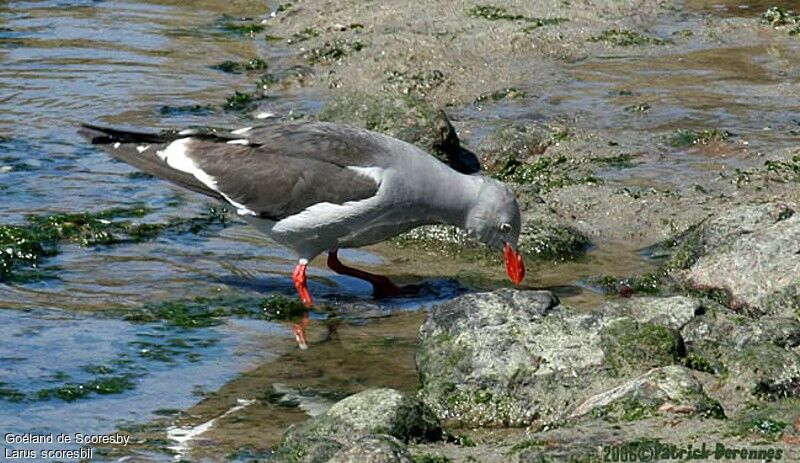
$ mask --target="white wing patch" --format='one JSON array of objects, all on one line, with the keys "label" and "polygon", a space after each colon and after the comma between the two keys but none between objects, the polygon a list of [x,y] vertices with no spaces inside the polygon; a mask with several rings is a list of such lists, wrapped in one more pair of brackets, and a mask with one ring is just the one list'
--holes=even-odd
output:
[{"label": "white wing patch", "polygon": [[207,187],[217,192],[221,195],[232,205],[237,208],[237,215],[251,215],[256,216],[257,214],[245,206],[233,200],[217,188],[217,182],[212,176],[201,170],[189,156],[189,145],[193,139],[188,137],[176,140],[169,144],[164,150],[160,150],[156,152],[159,158],[163,160],[173,169],[189,174],[193,176]]},{"label": "white wing patch", "polygon": [[149,149],[150,145],[139,145],[141,146],[137,146],[136,149],[139,153],[142,153],[148,149]]},{"label": "white wing patch", "polygon": [[379,187],[378,193],[374,196],[360,200],[346,202],[339,204],[323,202],[315,204],[294,215],[284,218],[275,224],[273,231],[278,232],[294,231],[312,229],[320,225],[325,225],[346,222],[352,217],[361,215],[376,206],[385,169],[377,167],[362,167],[348,166],[347,168],[374,180]]},{"label": "white wing patch", "polygon": [[244,127],[239,129],[231,131],[232,135],[233,134],[239,135],[244,134],[249,131],[252,130],[253,127]]},{"label": "white wing patch", "polygon": [[246,139],[234,139],[236,140],[231,140],[227,142],[227,144],[236,145],[249,145],[249,141]]}]

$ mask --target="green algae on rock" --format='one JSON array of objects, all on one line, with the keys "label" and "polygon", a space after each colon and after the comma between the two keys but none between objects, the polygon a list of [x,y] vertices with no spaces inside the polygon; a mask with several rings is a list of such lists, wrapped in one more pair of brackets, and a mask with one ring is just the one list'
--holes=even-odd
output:
[{"label": "green algae on rock", "polygon": [[601,343],[605,357],[605,361],[615,374],[626,375],[633,371],[639,371],[655,367],[677,363],[680,357],[685,356],[685,347],[679,333],[667,327],[648,322],[639,322],[629,319],[622,319],[611,323],[601,331]]},{"label": "green algae on rock", "polygon": [[550,25],[556,25],[569,20],[565,18],[534,18],[519,14],[510,13],[506,8],[490,5],[476,5],[466,11],[469,17],[484,19],[491,21],[522,21],[529,24],[522,29],[522,32],[530,32],[535,29]]},{"label": "green algae on rock", "polygon": [[276,295],[272,295],[261,301],[260,306],[264,316],[268,320],[282,320],[291,319],[300,316],[308,311],[304,304],[296,298],[292,298]]},{"label": "green algae on rock", "polygon": [[525,98],[527,95],[525,91],[515,87],[508,87],[503,89],[502,89],[480,95],[475,101],[477,103],[492,101],[498,101],[506,99],[516,99]]},{"label": "green algae on rock", "polygon": [[773,6],[764,12],[761,18],[761,22],[777,29],[786,29],[789,35],[796,35],[800,34],[800,15],[796,14],[794,11],[775,6]]},{"label": "green algae on rock", "polygon": [[301,31],[293,34],[287,41],[289,44],[302,42],[311,39],[320,35],[319,31],[312,27],[307,27]]},{"label": "green algae on rock", "polygon": [[[575,312],[559,304],[550,292],[502,290],[486,293],[468,294],[434,308],[420,330],[421,344],[416,358],[422,386],[420,397],[445,421],[464,426],[518,426],[556,422],[567,417],[577,404],[620,385],[620,380],[629,380],[654,368],[668,367],[667,373],[680,368],[678,376],[685,377],[690,373],[678,365],[686,352],[678,330],[696,316],[698,302],[688,298],[633,298],[620,303],[603,305],[590,313]],[[649,416],[653,404],[643,399],[638,403],[629,403],[625,410],[639,410],[639,417]],[[711,400],[695,402],[697,411],[719,417],[719,409]],[[676,375],[657,376],[666,384]]]},{"label": "green algae on rock", "polygon": [[628,297],[635,294],[640,295],[655,295],[662,294],[669,291],[674,288],[674,283],[670,280],[667,272],[663,271],[653,271],[641,275],[619,276],[605,276],[588,279],[589,283],[600,287],[604,293]]},{"label": "green algae on rock", "polygon": [[247,109],[251,108],[257,98],[257,97],[250,93],[242,92],[235,90],[233,95],[228,96],[224,105],[225,109],[238,111]]},{"label": "green algae on rock", "polygon": [[706,145],[715,142],[725,142],[729,140],[733,134],[727,131],[713,128],[711,129],[705,129],[697,131],[691,130],[682,130],[675,133],[669,140],[669,144],[674,147],[687,147],[699,145]]},{"label": "green algae on rock", "polygon": [[[408,455],[404,443],[433,441],[443,438],[441,426],[431,411],[418,400],[393,389],[370,389],[345,398],[333,405],[327,412],[303,423],[291,426],[286,432],[281,443],[275,454],[278,461],[326,462],[331,461],[365,461],[363,452],[370,448],[376,453],[400,456]],[[411,460],[404,458],[377,461],[404,462]],[[359,454],[361,459],[351,460],[344,458]]]},{"label": "green algae on rock", "polygon": [[219,25],[219,29],[224,32],[236,35],[252,37],[259,33],[264,31],[265,27],[261,24],[244,22],[225,22]]},{"label": "green algae on rock", "polygon": [[392,70],[386,73],[386,83],[382,89],[387,91],[391,90],[399,93],[403,95],[412,95],[416,97],[423,98],[432,90],[439,87],[447,82],[447,78],[443,72],[437,69],[430,70],[419,70],[413,73],[408,71]]},{"label": "green algae on rock", "polygon": [[197,217],[187,218],[174,218],[163,224],[138,223],[127,219],[143,217],[150,212],[148,208],[136,206],[127,208],[114,208],[94,213],[62,213],[27,217],[27,223],[22,225],[0,225],[0,281],[14,281],[21,282],[43,278],[39,268],[43,259],[58,254],[60,244],[75,244],[86,247],[142,242],[166,232],[196,234],[207,228],[227,224],[227,213],[223,210],[211,208]]},{"label": "green algae on rock", "polygon": [[253,58],[247,61],[241,62],[232,61],[228,60],[216,65],[212,66],[212,69],[218,70],[226,73],[237,74],[245,72],[260,71],[267,69],[268,67],[267,63],[263,60],[259,58]]},{"label": "green algae on rock", "polygon": [[216,108],[210,105],[194,104],[189,105],[171,106],[166,105],[159,108],[159,114],[167,116],[198,115],[209,115],[213,113]]},{"label": "green algae on rock", "polygon": [[542,156],[531,162],[521,162],[513,155],[507,157],[494,175],[498,179],[509,182],[521,184],[530,184],[536,186],[542,192],[577,184],[585,184],[594,185],[601,184],[602,180],[591,171],[583,175],[570,174],[578,166],[586,163],[586,160],[574,159],[561,154],[554,156]]},{"label": "green algae on rock", "polygon": [[526,256],[537,260],[556,261],[563,261],[572,260],[584,255],[591,244],[590,240],[578,230],[568,225],[550,223],[543,220],[528,220],[523,224],[519,244],[519,250]]},{"label": "green algae on rock", "polygon": [[601,42],[608,43],[615,46],[623,46],[658,45],[663,45],[672,43],[672,41],[667,39],[663,39],[646,35],[635,31],[614,29],[604,31],[598,35],[589,38],[589,42]]},{"label": "green algae on rock", "polygon": [[89,397],[92,394],[99,394],[103,395],[114,394],[118,394],[135,388],[134,375],[130,374],[113,376],[111,375],[100,376],[84,383],[67,383],[61,386],[39,390],[35,397],[39,400],[47,400],[53,398],[57,398],[68,402]]},{"label": "green algae on rock", "polygon": [[0,400],[4,400],[10,402],[20,402],[24,400],[26,396],[24,393],[11,386],[10,386],[3,382],[0,382]]},{"label": "green algae on rock", "polygon": [[359,40],[336,39],[331,41],[325,42],[322,46],[310,49],[302,55],[309,64],[333,64],[354,53],[362,50],[367,45]]},{"label": "green algae on rock", "polygon": [[184,328],[193,328],[213,326],[222,323],[221,317],[227,314],[224,309],[214,307],[207,299],[199,298],[191,302],[167,301],[155,304],[149,304],[142,308],[126,314],[124,318],[129,321],[139,323],[150,323],[158,321],[164,321],[169,325]]}]

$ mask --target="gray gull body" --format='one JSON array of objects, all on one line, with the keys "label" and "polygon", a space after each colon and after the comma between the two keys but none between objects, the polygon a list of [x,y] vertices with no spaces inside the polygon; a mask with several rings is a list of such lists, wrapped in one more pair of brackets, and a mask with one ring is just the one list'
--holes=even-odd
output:
[{"label": "gray gull body", "polygon": [[[308,262],[323,252],[329,252],[328,264],[334,271],[364,279],[373,284],[376,295],[402,295],[402,290],[383,277],[348,267],[338,261],[337,249],[373,244],[425,224],[447,224],[461,227],[482,242],[503,252],[509,277],[518,284],[524,276],[524,266],[516,248],[521,226],[519,208],[514,194],[505,184],[487,177],[459,173],[414,145],[369,130],[326,123],[288,123],[221,131],[193,129],[157,133],[133,132],[85,125],[78,131],[92,143],[100,146],[112,156],[148,173],[218,200],[278,243],[292,250],[299,259],[293,278],[300,297],[308,307],[312,304],[305,277]],[[305,344],[305,333],[296,331],[301,346]]]}]

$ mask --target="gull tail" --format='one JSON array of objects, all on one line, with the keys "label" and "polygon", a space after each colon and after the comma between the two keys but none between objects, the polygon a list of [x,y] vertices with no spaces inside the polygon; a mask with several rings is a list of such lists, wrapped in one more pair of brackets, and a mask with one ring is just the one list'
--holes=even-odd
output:
[{"label": "gull tail", "polygon": [[158,156],[158,152],[163,150],[171,143],[183,137],[179,132],[167,132],[155,133],[128,131],[102,127],[88,124],[81,124],[78,133],[93,145],[97,145],[113,158],[124,162],[142,171],[162,179],[166,180],[193,191],[218,199],[222,199],[219,193],[209,188],[192,175],[172,168]]}]

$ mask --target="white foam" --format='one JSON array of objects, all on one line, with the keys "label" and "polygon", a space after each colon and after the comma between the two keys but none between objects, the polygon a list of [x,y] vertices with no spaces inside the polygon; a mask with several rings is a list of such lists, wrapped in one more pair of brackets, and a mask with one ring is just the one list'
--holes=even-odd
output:
[{"label": "white foam", "polygon": [[141,146],[137,146],[136,149],[139,153],[142,153],[148,149],[149,149],[150,145],[139,145]]},{"label": "white foam", "polygon": [[181,460],[189,451],[191,441],[211,429],[218,420],[247,407],[256,402],[255,400],[251,400],[237,399],[237,405],[228,410],[221,415],[196,426],[182,427],[173,426],[167,429],[167,438],[177,443],[172,446],[168,446],[168,449],[172,450],[176,453],[175,458],[176,461]]},{"label": "white foam", "polygon": [[121,143],[119,142],[115,142],[113,146],[116,150],[117,149],[121,146]]}]

